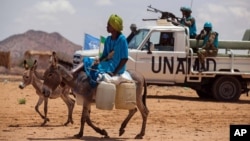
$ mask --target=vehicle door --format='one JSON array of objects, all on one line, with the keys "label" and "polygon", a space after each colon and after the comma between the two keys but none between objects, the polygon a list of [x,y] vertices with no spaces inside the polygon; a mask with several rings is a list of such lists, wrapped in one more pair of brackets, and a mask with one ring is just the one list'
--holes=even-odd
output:
[{"label": "vehicle door", "polygon": [[[170,83],[171,84],[174,82],[175,74],[176,57],[176,53],[174,51],[174,34],[173,32],[153,31],[150,35],[147,42],[144,44],[144,48],[141,52],[137,52],[136,60],[137,60],[136,66],[136,70],[140,72],[145,76],[146,76],[148,82],[166,83],[166,84]],[[149,52],[146,48],[150,48]]]}]

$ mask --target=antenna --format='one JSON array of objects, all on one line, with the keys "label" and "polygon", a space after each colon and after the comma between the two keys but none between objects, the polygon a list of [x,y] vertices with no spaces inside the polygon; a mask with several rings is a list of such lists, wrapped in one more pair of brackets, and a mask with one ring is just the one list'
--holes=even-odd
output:
[{"label": "antenna", "polygon": [[190,7],[192,10],[193,0],[191,0],[191,4]]}]

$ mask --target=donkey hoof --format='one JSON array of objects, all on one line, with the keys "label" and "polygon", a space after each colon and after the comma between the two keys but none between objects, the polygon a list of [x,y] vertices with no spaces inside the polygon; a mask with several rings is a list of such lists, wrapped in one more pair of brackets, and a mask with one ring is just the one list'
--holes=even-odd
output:
[{"label": "donkey hoof", "polygon": [[48,122],[44,121],[41,125],[42,126],[46,126],[44,125]]},{"label": "donkey hoof", "polygon": [[75,138],[80,139],[83,135],[84,134],[79,134],[81,133],[74,135]]},{"label": "donkey hoof", "polygon": [[107,134],[106,130],[102,129],[104,130],[101,130],[101,134],[104,135],[104,138],[109,138],[108,133]]},{"label": "donkey hoof", "polygon": [[122,136],[124,134],[125,130],[123,129],[119,131],[119,136]]},{"label": "donkey hoof", "polygon": [[136,135],[135,139],[143,139],[143,136],[139,134],[137,135]]},{"label": "donkey hoof", "polygon": [[70,123],[69,122],[68,120],[65,124],[64,122],[64,126],[66,126]]},{"label": "donkey hoof", "polygon": [[105,139],[109,139],[111,137],[107,136],[104,136]]}]

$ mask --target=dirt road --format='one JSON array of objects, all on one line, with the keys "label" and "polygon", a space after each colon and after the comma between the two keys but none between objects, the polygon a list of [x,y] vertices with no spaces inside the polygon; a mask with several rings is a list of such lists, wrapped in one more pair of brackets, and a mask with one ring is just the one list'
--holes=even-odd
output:
[{"label": "dirt road", "polygon": [[[79,131],[81,111],[82,106],[76,105],[73,114],[74,124],[70,124],[67,126],[63,126],[63,124],[67,119],[67,111],[66,106],[60,98],[58,99],[49,100],[49,105],[48,116],[50,120],[45,127],[41,127],[40,125],[43,121],[37,113],[36,113],[34,108],[38,98],[32,86],[30,86],[22,90],[18,88],[21,76],[7,77],[0,74],[0,140],[20,141],[31,140],[91,140],[95,141],[100,140],[132,140],[140,130],[141,121],[141,115],[137,112],[128,125],[123,136],[119,137],[119,128],[121,123],[126,116],[128,112],[123,110],[116,110],[108,111],[96,109],[94,104],[92,107],[91,117],[95,124],[100,127],[105,129],[109,133],[110,139],[104,139],[87,125],[85,127],[84,136],[80,139],[74,139],[71,137]],[[250,98],[245,95],[241,96],[239,101],[232,103],[218,102],[211,100],[203,100],[199,99],[194,91],[188,88],[182,87],[166,87],[148,86],[148,94],[147,105],[150,111],[147,124],[146,133],[143,140],[156,141],[166,140],[171,141],[229,141],[229,128],[230,124],[250,124]],[[18,100],[25,98],[27,104],[19,104]],[[39,109],[43,112],[43,104]]]}]

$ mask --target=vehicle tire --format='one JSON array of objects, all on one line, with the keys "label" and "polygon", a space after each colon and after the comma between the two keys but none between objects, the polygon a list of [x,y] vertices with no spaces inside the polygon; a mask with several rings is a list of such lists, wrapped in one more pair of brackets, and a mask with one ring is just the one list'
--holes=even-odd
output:
[{"label": "vehicle tire", "polygon": [[241,94],[241,85],[238,79],[232,76],[222,76],[217,79],[216,79],[214,84],[213,85],[212,89],[212,93],[215,99],[219,100],[220,101],[234,101],[238,100]]}]

